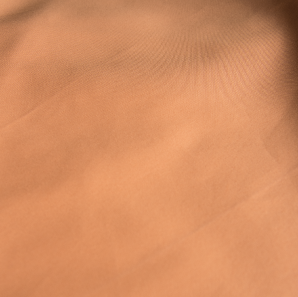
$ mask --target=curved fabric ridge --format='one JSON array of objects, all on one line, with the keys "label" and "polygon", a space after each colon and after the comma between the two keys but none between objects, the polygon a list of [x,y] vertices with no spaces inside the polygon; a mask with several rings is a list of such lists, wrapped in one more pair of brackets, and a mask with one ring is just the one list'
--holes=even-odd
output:
[{"label": "curved fabric ridge", "polygon": [[297,94],[298,4],[296,0],[55,0],[14,0],[0,2],[0,297],[7,297],[218,297],[298,297],[298,173]]}]

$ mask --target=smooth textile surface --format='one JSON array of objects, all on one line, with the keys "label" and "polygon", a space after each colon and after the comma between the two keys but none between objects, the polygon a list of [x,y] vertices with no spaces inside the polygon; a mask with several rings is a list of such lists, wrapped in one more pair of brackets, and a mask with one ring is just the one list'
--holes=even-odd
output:
[{"label": "smooth textile surface", "polygon": [[241,0],[0,0],[0,297],[298,297],[298,147],[298,1]]}]

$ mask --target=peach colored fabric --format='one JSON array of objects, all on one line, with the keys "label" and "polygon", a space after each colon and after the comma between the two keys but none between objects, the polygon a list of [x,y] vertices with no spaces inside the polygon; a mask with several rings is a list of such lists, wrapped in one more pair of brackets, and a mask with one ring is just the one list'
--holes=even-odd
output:
[{"label": "peach colored fabric", "polygon": [[298,77],[298,1],[291,0],[2,0],[0,4],[0,297],[298,297]]}]

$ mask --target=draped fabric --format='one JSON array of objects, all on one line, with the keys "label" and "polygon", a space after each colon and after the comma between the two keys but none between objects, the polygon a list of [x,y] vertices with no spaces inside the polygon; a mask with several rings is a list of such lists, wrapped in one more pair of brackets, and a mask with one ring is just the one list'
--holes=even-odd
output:
[{"label": "draped fabric", "polygon": [[298,0],[0,0],[0,297],[298,297],[298,291]]}]

